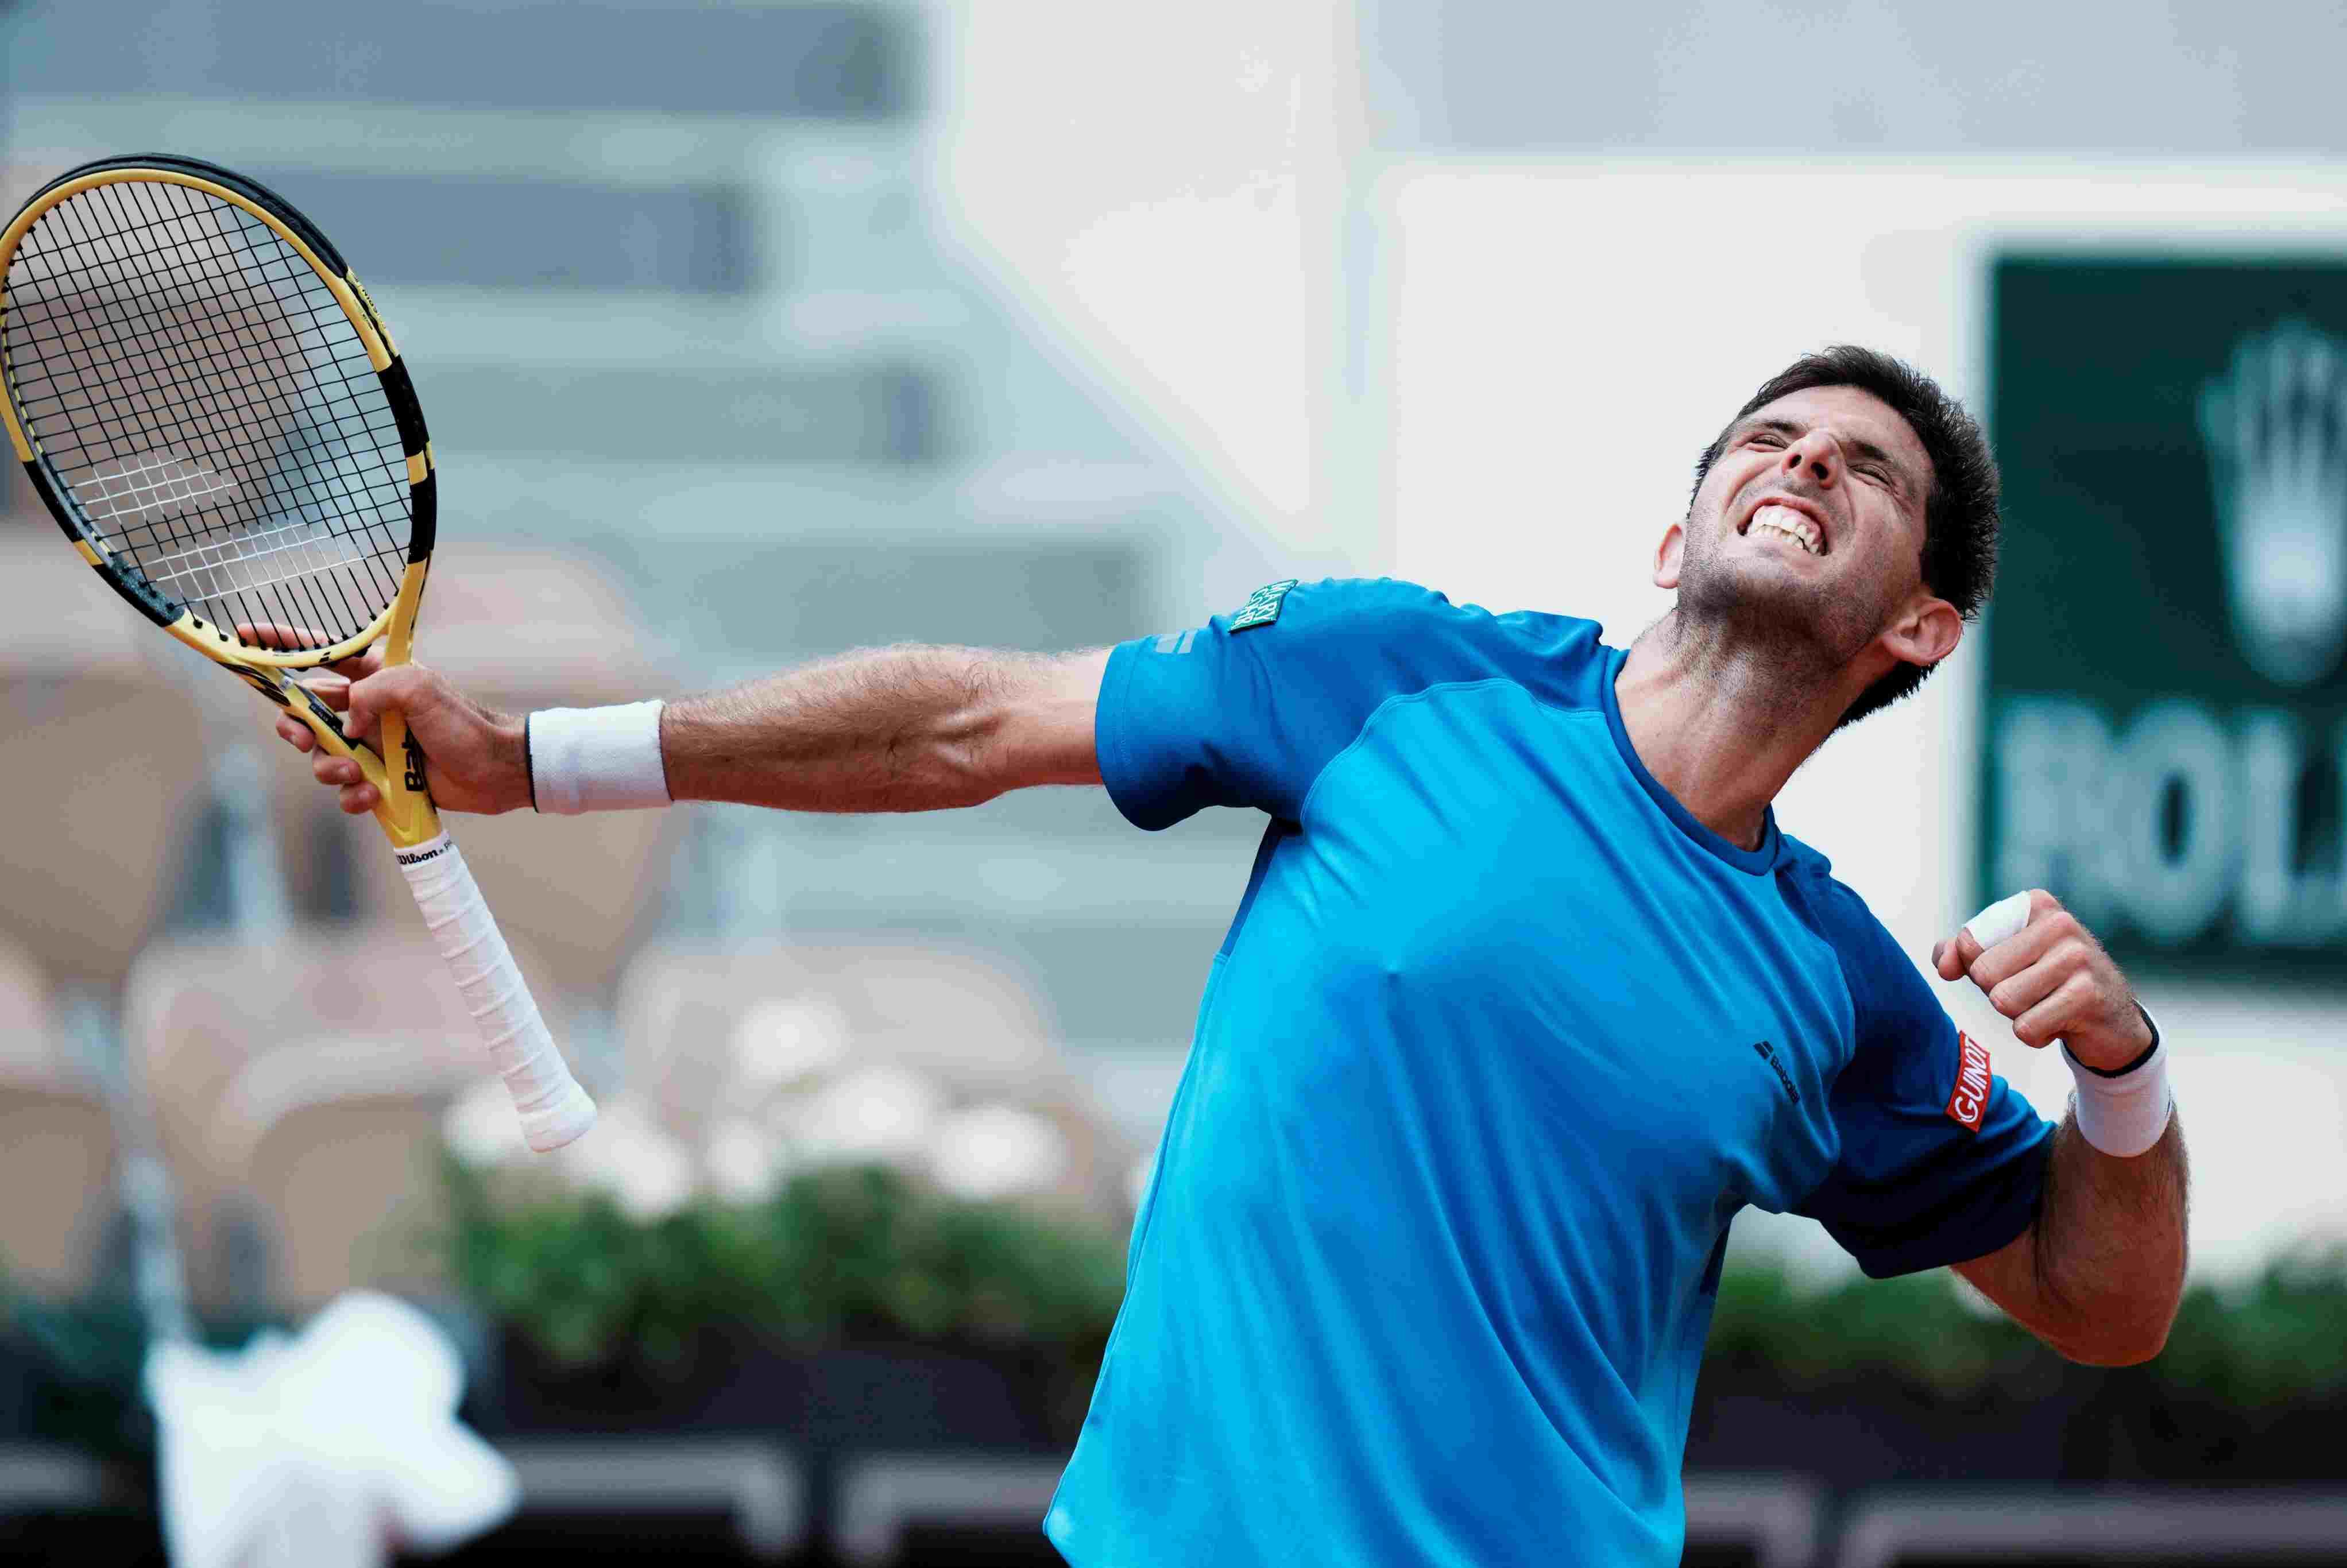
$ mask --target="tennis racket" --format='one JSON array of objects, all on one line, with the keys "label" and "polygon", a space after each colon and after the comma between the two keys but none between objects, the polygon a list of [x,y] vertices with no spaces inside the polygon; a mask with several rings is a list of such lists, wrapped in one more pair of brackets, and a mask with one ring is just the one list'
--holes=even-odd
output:
[{"label": "tennis racket", "polygon": [[571,1142],[593,1122],[596,1109],[569,1071],[460,852],[443,828],[426,786],[424,758],[399,714],[384,716],[380,754],[355,738],[295,674],[354,656],[383,639],[385,667],[407,661],[436,529],[432,448],[408,374],[366,292],[323,234],[283,200],[254,182],[193,159],[144,155],[86,163],[43,187],[0,232],[0,403],[16,458],[82,558],[149,621],[231,671],[308,727],[326,752],[355,760],[382,799],[374,813],[519,1112],[528,1145],[544,1152]]}]

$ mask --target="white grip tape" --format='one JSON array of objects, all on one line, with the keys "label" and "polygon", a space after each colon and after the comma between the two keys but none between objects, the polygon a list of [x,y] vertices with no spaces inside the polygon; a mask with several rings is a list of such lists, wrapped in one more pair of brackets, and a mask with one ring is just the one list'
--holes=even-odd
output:
[{"label": "white grip tape", "polygon": [[1981,911],[1964,925],[1983,948],[1991,948],[2024,929],[2032,909],[2030,893],[2024,891],[1997,901]]},{"label": "white grip tape", "polygon": [[466,1007],[478,1026],[493,1063],[513,1095],[528,1145],[541,1153],[563,1146],[585,1132],[596,1120],[596,1106],[573,1078],[559,1052],[461,853],[446,833],[395,853],[438,951],[447,963]]}]

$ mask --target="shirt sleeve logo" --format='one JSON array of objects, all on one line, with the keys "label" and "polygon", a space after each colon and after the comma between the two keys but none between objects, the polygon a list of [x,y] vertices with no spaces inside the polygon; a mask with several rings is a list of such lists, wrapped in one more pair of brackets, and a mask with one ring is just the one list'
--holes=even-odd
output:
[{"label": "shirt sleeve logo", "polygon": [[1277,620],[1286,594],[1297,585],[1297,579],[1290,579],[1268,584],[1254,591],[1241,609],[1230,619],[1229,630],[1233,633],[1274,623]]},{"label": "shirt sleeve logo", "polygon": [[1984,1116],[1991,1088],[1990,1057],[1987,1050],[1960,1031],[1958,1068],[1953,1089],[1945,1109],[1947,1115],[1970,1132],[1978,1133]]}]

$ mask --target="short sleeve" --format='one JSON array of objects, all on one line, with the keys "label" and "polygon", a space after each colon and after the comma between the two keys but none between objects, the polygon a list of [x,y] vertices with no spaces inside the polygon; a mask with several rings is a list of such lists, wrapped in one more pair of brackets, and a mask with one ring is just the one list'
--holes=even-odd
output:
[{"label": "short sleeve", "polygon": [[1823,904],[1842,906],[1824,925],[1842,959],[1854,1006],[1855,1050],[1829,1097],[1840,1148],[1829,1177],[1796,1210],[1819,1220],[1870,1276],[1884,1277],[1962,1262],[1998,1250],[2034,1223],[2042,1194],[2052,1126],[1991,1070],[1987,1050],[1958,1031],[1919,970],[1854,894],[1834,883]]},{"label": "short sleeve", "polygon": [[[1380,703],[1440,682],[1501,676],[1538,655],[1518,617],[1498,618],[1411,583],[1379,579],[1271,584],[1236,611],[1194,630],[1131,641],[1112,650],[1096,710],[1095,742],[1102,780],[1121,813],[1141,828],[1163,829],[1210,805],[1254,807],[1293,821],[1321,769],[1350,743]],[[1595,628],[1587,622],[1554,623],[1589,629],[1582,641],[1595,648]]]}]

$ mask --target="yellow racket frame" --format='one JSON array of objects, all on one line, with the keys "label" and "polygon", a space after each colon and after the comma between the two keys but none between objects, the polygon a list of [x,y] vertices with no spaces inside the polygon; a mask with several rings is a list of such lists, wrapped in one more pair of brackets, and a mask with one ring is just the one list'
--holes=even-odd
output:
[{"label": "yellow racket frame", "polygon": [[[381,796],[374,815],[394,845],[405,848],[438,835],[441,824],[425,782],[424,761],[399,713],[383,715],[380,752],[344,734],[338,716],[292,673],[348,660],[384,640],[384,668],[409,662],[413,631],[429,568],[429,549],[409,560],[394,601],[360,633],[323,649],[289,651],[250,648],[187,609],[162,629],[236,675],[310,729],[320,746],[333,755],[353,759]],[[357,331],[377,376],[406,378],[392,340],[354,272],[332,268],[286,219],[244,193],[195,173],[128,160],[60,181],[36,194],[0,233],[0,415],[17,459],[36,474],[42,450],[16,413],[14,381],[5,364],[7,270],[26,235],[46,212],[89,190],[121,183],[163,183],[186,187],[231,204],[264,224],[313,267]],[[45,482],[37,487],[88,564],[118,587],[118,571]],[[428,439],[405,457],[411,493],[432,481],[436,468]],[[402,759],[395,770],[385,764],[391,755]]]}]

